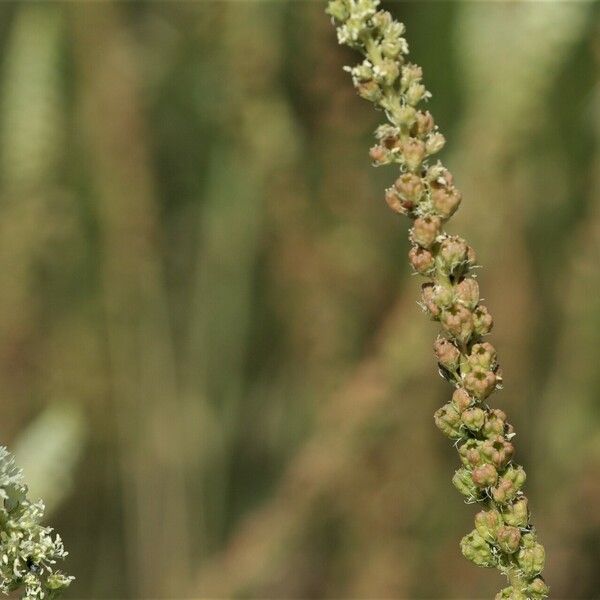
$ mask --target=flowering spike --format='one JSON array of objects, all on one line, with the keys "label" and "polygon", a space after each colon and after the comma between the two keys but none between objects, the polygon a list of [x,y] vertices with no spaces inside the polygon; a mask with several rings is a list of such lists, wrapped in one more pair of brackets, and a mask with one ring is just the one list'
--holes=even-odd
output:
[{"label": "flowering spike", "polygon": [[440,322],[444,335],[436,340],[434,350],[441,374],[457,387],[451,400],[434,414],[435,423],[446,436],[455,441],[462,464],[452,479],[454,486],[471,502],[479,502],[483,509],[475,518],[476,529],[461,540],[461,549],[466,558],[483,567],[495,566],[508,577],[510,586],[498,593],[497,599],[542,599],[548,596],[548,587],[540,576],[545,560],[544,548],[537,541],[531,525],[527,501],[522,491],[526,476],[523,468],[512,462],[514,448],[511,442],[514,432],[502,410],[490,408],[484,401],[503,384],[495,348],[483,338],[492,330],[493,320],[487,308],[480,304],[479,286],[472,272],[476,260],[474,251],[462,238],[445,233],[443,226],[461,204],[462,194],[455,186],[452,175],[439,161],[432,165],[428,160],[443,148],[445,141],[430,113],[419,108],[419,104],[431,96],[422,81],[422,68],[407,61],[408,45],[403,36],[405,26],[393,20],[389,12],[378,10],[379,0],[330,0],[327,9],[337,28],[338,41],[360,52],[365,61],[348,69],[359,95],[383,109],[389,122],[378,127],[375,133],[377,143],[369,152],[375,166],[394,163],[398,165],[399,175],[384,197],[391,209],[412,219],[409,260],[415,272],[428,278],[422,289],[422,306],[433,319]]}]

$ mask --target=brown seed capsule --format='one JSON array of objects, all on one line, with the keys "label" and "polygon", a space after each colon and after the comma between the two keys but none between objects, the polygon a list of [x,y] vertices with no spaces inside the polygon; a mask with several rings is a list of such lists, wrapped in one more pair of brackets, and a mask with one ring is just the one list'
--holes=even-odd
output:
[{"label": "brown seed capsule", "polygon": [[481,511],[475,515],[475,527],[478,532],[486,541],[491,542],[495,541],[498,528],[502,525],[502,518],[499,512],[493,509],[486,511]]},{"label": "brown seed capsule", "polygon": [[356,88],[359,95],[362,98],[372,102],[377,102],[381,99],[382,95],[382,91],[379,85],[376,81],[372,80],[371,81],[361,82],[356,84]]},{"label": "brown seed capsule", "polygon": [[496,438],[489,439],[484,442],[481,447],[481,455],[486,461],[490,462],[498,469],[504,468],[511,460],[514,454],[514,448],[513,444],[509,442],[501,436],[497,436]]},{"label": "brown seed capsule", "polygon": [[465,344],[469,339],[473,330],[473,325],[471,312],[466,308],[460,305],[455,305],[442,312],[441,320],[443,327],[452,337]]},{"label": "brown seed capsule", "polygon": [[498,480],[498,474],[494,466],[490,464],[484,464],[473,469],[472,474],[473,481],[478,487],[483,488],[494,486]]},{"label": "brown seed capsule", "polygon": [[472,278],[465,278],[458,283],[455,287],[456,300],[471,310],[475,308],[479,301],[479,287],[477,281]]},{"label": "brown seed capsule", "polygon": [[488,371],[481,369],[474,369],[463,376],[464,385],[468,392],[480,400],[485,399],[494,390],[496,382],[496,376],[492,371]]},{"label": "brown seed capsule", "polygon": [[448,370],[452,372],[455,371],[458,367],[460,356],[460,350],[446,338],[438,338],[434,344],[434,352],[439,363]]},{"label": "brown seed capsule", "polygon": [[483,428],[483,432],[486,437],[491,438],[504,435],[506,426],[506,415],[501,409],[492,409],[486,417],[486,422]]},{"label": "brown seed capsule", "polygon": [[415,220],[413,227],[411,230],[411,240],[416,244],[424,248],[430,248],[433,244],[440,233],[441,227],[441,221],[439,217],[431,216],[426,216],[424,217],[420,217]]},{"label": "brown seed capsule", "polygon": [[465,241],[459,237],[455,236],[451,236],[442,240],[437,258],[438,266],[444,273],[451,274],[465,263],[467,259],[467,253],[468,247]]},{"label": "brown seed capsule", "polygon": [[509,466],[498,482],[497,486],[492,491],[492,496],[495,502],[499,504],[505,504],[511,502],[518,494],[518,493],[525,483],[526,477],[525,472],[520,466],[516,467]]},{"label": "brown seed capsule", "polygon": [[391,162],[390,158],[390,154],[389,150],[384,147],[380,145],[376,145],[371,148],[369,153],[374,165],[377,166],[388,164]]},{"label": "brown seed capsule", "polygon": [[409,260],[411,265],[416,272],[420,274],[425,275],[431,272],[435,263],[433,255],[430,251],[418,246],[413,246],[409,252]]},{"label": "brown seed capsule", "polygon": [[398,178],[394,184],[395,188],[403,201],[409,202],[412,205],[417,204],[423,195],[424,189],[423,183],[420,177],[413,173],[404,173]]},{"label": "brown seed capsule", "polygon": [[485,306],[478,306],[475,310],[473,314],[473,321],[474,331],[477,335],[481,336],[486,335],[490,332],[493,326],[493,320],[491,315],[488,310]]},{"label": "brown seed capsule", "polygon": [[480,440],[473,439],[471,438],[459,447],[459,453],[461,461],[465,467],[469,467],[473,468],[481,465],[485,462],[480,452],[482,444]]}]

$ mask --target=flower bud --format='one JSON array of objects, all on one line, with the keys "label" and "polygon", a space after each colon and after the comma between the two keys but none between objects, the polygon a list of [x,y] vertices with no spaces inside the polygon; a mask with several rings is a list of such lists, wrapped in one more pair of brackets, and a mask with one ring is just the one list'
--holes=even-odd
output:
[{"label": "flower bud", "polygon": [[371,102],[378,102],[382,97],[382,92],[379,84],[374,80],[369,80],[371,81],[359,82],[355,86],[360,97]]},{"label": "flower bud", "polygon": [[479,301],[479,287],[477,281],[472,278],[465,278],[455,286],[455,293],[457,301],[472,310],[476,307]]},{"label": "flower bud", "polygon": [[506,524],[516,527],[523,528],[527,526],[529,521],[528,501],[526,497],[523,496],[512,504],[507,505],[503,512],[503,517]]},{"label": "flower bud", "polygon": [[514,467],[510,466],[499,480],[497,485],[492,491],[492,498],[499,504],[506,504],[512,501],[518,494],[525,482],[526,478],[525,472],[521,466]]},{"label": "flower bud", "polygon": [[487,371],[480,369],[475,369],[465,374],[463,378],[464,386],[467,391],[478,399],[482,400],[489,396],[492,391],[494,390],[496,382],[496,375],[491,371]]},{"label": "flower bud", "polygon": [[480,536],[488,542],[495,542],[497,529],[502,525],[502,518],[499,512],[493,509],[486,511],[482,511],[476,514],[475,519],[475,527]]},{"label": "flower bud", "polygon": [[466,343],[472,334],[473,328],[473,324],[471,312],[465,307],[459,305],[455,305],[443,311],[441,317],[442,326],[450,335],[462,343]]},{"label": "flower bud", "polygon": [[520,590],[518,590],[511,586],[507,586],[509,587],[504,588],[499,592],[495,595],[495,600],[531,600]]},{"label": "flower bud", "polygon": [[433,255],[430,251],[418,246],[413,246],[409,252],[409,260],[411,265],[416,272],[425,275],[431,272],[435,264]]},{"label": "flower bud", "polygon": [[423,76],[422,70],[420,66],[410,63],[408,63],[402,67],[401,82],[401,88],[403,91],[408,89],[410,85],[421,80]]},{"label": "flower bud", "polygon": [[518,550],[521,539],[521,534],[518,528],[510,526],[501,526],[497,532],[497,539],[498,545],[502,551],[508,554],[512,554]]},{"label": "flower bud", "polygon": [[485,306],[478,306],[475,310],[473,314],[473,322],[474,330],[477,335],[482,336],[488,334],[491,330],[493,325],[493,321],[492,317],[489,312]]},{"label": "flower bud", "polygon": [[380,47],[382,55],[387,58],[393,59],[397,60],[400,59],[405,47],[404,40],[401,38],[393,38],[389,37],[382,40]]},{"label": "flower bud", "polygon": [[417,204],[423,195],[424,189],[423,183],[420,177],[412,173],[404,173],[395,181],[394,186],[403,201],[409,202],[412,205]]},{"label": "flower bud", "polygon": [[454,405],[450,402],[449,402],[435,412],[434,417],[434,421],[437,427],[448,437],[452,439],[459,439],[462,435],[460,430],[462,425],[460,415]]},{"label": "flower bud", "polygon": [[457,370],[459,364],[460,352],[456,346],[446,338],[437,338],[434,344],[434,351],[438,362],[449,371],[453,372]]},{"label": "flower bud", "polygon": [[522,546],[517,556],[517,562],[526,577],[534,577],[540,573],[543,569],[545,561],[545,551],[543,546],[537,542],[535,535],[531,533],[523,535],[522,542]]},{"label": "flower bud", "polygon": [[401,152],[404,162],[409,170],[414,172],[419,168],[425,156],[426,151],[424,142],[416,138],[410,137],[402,141],[401,148]]},{"label": "flower bud", "polygon": [[385,200],[388,205],[393,211],[403,215],[408,215],[413,207],[412,203],[403,200],[398,193],[395,188],[388,188],[385,192]]},{"label": "flower bud", "polygon": [[453,176],[451,172],[443,166],[439,160],[435,165],[430,166],[427,171],[426,176],[427,180],[433,188],[438,187],[451,187],[453,184]]},{"label": "flower bud", "polygon": [[418,111],[416,113],[415,124],[412,132],[416,135],[421,136],[425,136],[433,130],[435,125],[434,120],[432,116],[429,111],[424,112]]},{"label": "flower bud", "polygon": [[436,319],[439,317],[441,311],[435,300],[435,285],[432,283],[426,283],[422,285],[422,304],[433,318]]},{"label": "flower bud", "polygon": [[326,13],[333,17],[337,22],[343,22],[347,20],[350,16],[350,12],[349,5],[343,0],[333,0],[327,4]]},{"label": "flower bud", "polygon": [[473,345],[471,352],[468,358],[468,362],[472,369],[480,368],[486,370],[493,370],[496,366],[496,351],[492,344],[486,342],[478,343]]},{"label": "flower bud", "polygon": [[475,432],[481,429],[484,423],[485,415],[484,411],[481,408],[475,407],[466,410],[462,413],[461,418],[466,427],[470,430]]},{"label": "flower bud", "polygon": [[498,469],[504,468],[511,460],[514,454],[514,445],[500,436],[499,436],[494,439],[488,439],[483,443],[480,451],[481,455],[486,461],[491,463]]},{"label": "flower bud", "polygon": [[441,227],[441,220],[435,216],[426,216],[424,217],[420,217],[415,220],[411,233],[411,240],[416,244],[424,248],[430,248],[433,244],[440,233]]},{"label": "flower bud", "polygon": [[493,487],[498,482],[498,474],[494,466],[490,464],[484,464],[474,468],[472,472],[472,478],[474,483],[481,488]]},{"label": "flower bud", "polygon": [[432,190],[431,195],[432,203],[437,214],[439,214],[443,219],[447,219],[453,215],[459,207],[462,197],[461,193],[455,187],[439,187]]},{"label": "flower bud", "polygon": [[392,160],[392,156],[390,151],[386,148],[380,145],[375,145],[370,149],[369,154],[374,166],[379,166],[389,164]]},{"label": "flower bud", "polygon": [[479,495],[479,491],[472,479],[471,473],[465,468],[459,468],[455,473],[452,479],[452,483],[459,492],[470,499],[477,498]]},{"label": "flower bud", "polygon": [[486,437],[491,438],[504,435],[506,423],[506,415],[501,409],[492,409],[486,416],[486,422],[483,428],[483,432]]},{"label": "flower bud", "polygon": [[417,104],[423,99],[429,97],[429,94],[423,84],[414,82],[409,85],[409,86],[405,93],[405,97],[408,104],[413,106]]},{"label": "flower bud", "polygon": [[429,135],[425,143],[426,151],[427,155],[430,156],[437,153],[442,150],[446,142],[445,138],[442,134],[438,132],[434,132]]},{"label": "flower bud", "polygon": [[467,243],[459,237],[453,236],[442,240],[437,258],[437,261],[440,268],[445,274],[450,274],[465,263],[467,256]]},{"label": "flower bud", "polygon": [[483,460],[480,451],[482,445],[481,441],[470,438],[459,447],[459,454],[462,464],[466,467],[474,468],[483,464]]},{"label": "flower bud", "polygon": [[400,107],[394,111],[395,122],[409,130],[415,125],[417,112],[415,108],[411,106],[405,105]]},{"label": "flower bud", "polygon": [[549,592],[549,588],[542,578],[537,577],[530,583],[527,589],[528,598],[529,597],[533,600],[542,600],[548,596]]},{"label": "flower bud", "polygon": [[476,530],[474,530],[462,539],[460,543],[461,551],[466,558],[478,566],[485,567],[492,567],[497,563],[491,547],[480,535]]},{"label": "flower bud", "polygon": [[472,401],[471,397],[468,394],[463,388],[459,388],[454,391],[452,398],[453,403],[461,413],[465,410],[471,405]]}]

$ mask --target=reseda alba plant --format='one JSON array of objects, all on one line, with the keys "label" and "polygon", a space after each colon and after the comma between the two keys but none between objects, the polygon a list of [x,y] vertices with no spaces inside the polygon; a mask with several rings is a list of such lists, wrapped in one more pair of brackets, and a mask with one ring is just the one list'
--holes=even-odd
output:
[{"label": "reseda alba plant", "polygon": [[433,344],[441,375],[455,387],[452,399],[435,413],[435,423],[446,436],[453,440],[462,464],[453,477],[453,484],[469,503],[478,503],[482,509],[475,517],[475,529],[461,540],[460,547],[465,557],[481,567],[496,567],[508,578],[509,586],[499,592],[495,599],[536,600],[547,597],[549,590],[541,576],[546,554],[531,524],[527,500],[522,491],[526,477],[522,467],[514,463],[513,428],[507,421],[505,412],[488,406],[486,398],[503,384],[495,348],[484,339],[492,328],[492,318],[487,308],[480,303],[479,287],[473,272],[476,261],[475,253],[465,240],[445,232],[443,227],[461,203],[461,192],[454,186],[452,174],[439,162],[432,163],[428,160],[443,148],[445,141],[429,112],[416,107],[431,96],[422,83],[422,69],[407,61],[408,45],[403,37],[404,25],[394,20],[389,12],[378,10],[379,0],[330,0],[327,9],[337,27],[338,42],[361,52],[366,59],[354,68],[346,67],[360,96],[384,110],[389,122],[378,127],[375,133],[377,144],[369,151],[374,165],[398,164],[401,175],[384,194],[390,209],[412,219],[410,260],[411,267],[428,281],[422,285],[422,308],[435,320],[441,323],[442,333]]},{"label": "reseda alba plant", "polygon": [[42,526],[40,522],[44,514],[44,506],[41,501],[31,502],[27,497],[27,487],[24,483],[22,471],[15,466],[14,459],[4,447],[0,447],[0,549],[0,591],[7,594],[20,589],[23,600],[50,600],[57,597],[63,589],[67,587],[74,578],[54,569],[55,562],[65,558],[67,553],[58,534],[52,537],[52,528]]}]

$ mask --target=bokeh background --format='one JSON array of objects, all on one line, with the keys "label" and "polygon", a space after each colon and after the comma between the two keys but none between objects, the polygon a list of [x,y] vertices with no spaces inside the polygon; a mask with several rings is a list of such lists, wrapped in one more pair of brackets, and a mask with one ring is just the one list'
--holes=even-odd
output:
[{"label": "bokeh background", "polygon": [[[418,312],[418,283],[407,268],[407,222],[388,212],[382,191],[395,177],[394,169],[371,169],[368,157],[372,131],[383,117],[355,95],[343,66],[357,57],[337,44],[322,1],[0,3],[0,439],[16,453],[34,495],[47,499],[49,521],[60,531],[71,553],[67,568],[78,577],[67,598],[490,598],[503,583],[498,574],[473,567],[460,556],[458,541],[472,527],[473,507],[465,506],[449,482],[458,457],[433,424],[432,412],[448,398],[449,389],[438,377],[430,348],[437,328]],[[450,229],[471,240],[483,265],[480,283],[497,323],[493,338],[503,363],[506,388],[494,398],[517,427],[518,460],[527,467],[534,518],[548,554],[547,575],[556,598],[597,598],[600,587],[600,13],[596,2],[399,2],[386,5],[407,25],[412,58],[424,66],[433,114],[450,142],[444,156],[466,198]]]}]

